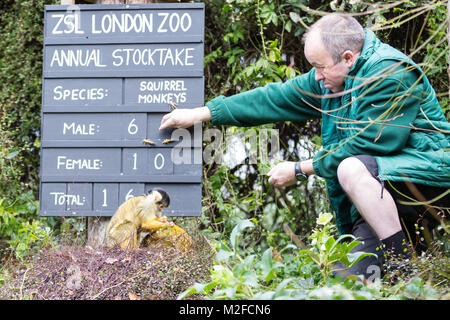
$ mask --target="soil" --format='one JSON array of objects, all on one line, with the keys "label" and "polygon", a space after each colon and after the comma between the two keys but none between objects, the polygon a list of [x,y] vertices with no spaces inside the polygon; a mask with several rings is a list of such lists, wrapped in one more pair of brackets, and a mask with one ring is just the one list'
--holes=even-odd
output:
[{"label": "soil", "polygon": [[[4,282],[0,289],[0,299],[77,300],[135,300],[176,299],[178,295],[196,282],[207,282],[209,277],[213,254],[212,250],[206,245],[196,244],[195,248],[183,254],[174,248],[161,247],[132,250],[123,250],[119,248],[92,248],[88,246],[72,246],[47,249],[43,249],[36,255],[24,261],[8,261],[8,265],[2,269],[9,272],[3,276]],[[190,296],[191,299],[202,299],[198,296]]]}]

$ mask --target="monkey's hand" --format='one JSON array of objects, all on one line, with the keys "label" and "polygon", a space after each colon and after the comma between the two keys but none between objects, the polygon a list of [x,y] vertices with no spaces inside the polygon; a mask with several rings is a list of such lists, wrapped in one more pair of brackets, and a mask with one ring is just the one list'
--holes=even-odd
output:
[{"label": "monkey's hand", "polygon": [[169,226],[173,226],[176,225],[172,222],[167,220],[167,216],[163,216],[159,218],[155,218],[160,222],[166,223],[169,228]]},{"label": "monkey's hand", "polygon": [[141,228],[151,231],[155,231],[160,229],[167,228],[173,225],[173,223],[171,222],[167,222],[167,220],[159,221],[161,220],[156,218],[149,221],[147,221],[141,225]]}]

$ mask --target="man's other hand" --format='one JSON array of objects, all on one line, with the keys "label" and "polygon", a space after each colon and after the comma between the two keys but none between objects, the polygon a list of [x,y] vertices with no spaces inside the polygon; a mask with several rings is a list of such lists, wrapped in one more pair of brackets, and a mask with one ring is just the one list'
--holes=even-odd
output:
[{"label": "man's other hand", "polygon": [[278,164],[269,171],[267,175],[269,176],[269,183],[277,187],[286,187],[292,185],[296,183],[295,172],[295,162],[286,161]]}]

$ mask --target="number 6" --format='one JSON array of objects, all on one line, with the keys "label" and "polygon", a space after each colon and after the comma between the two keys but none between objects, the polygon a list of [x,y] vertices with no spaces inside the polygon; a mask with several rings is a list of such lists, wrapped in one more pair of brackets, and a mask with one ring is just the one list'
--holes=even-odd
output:
[{"label": "number 6", "polygon": [[134,197],[133,193],[131,193],[135,190],[134,189],[130,189],[126,195],[125,197],[125,201],[126,201]]},{"label": "number 6", "polygon": [[132,135],[136,134],[138,131],[138,126],[134,123],[136,119],[134,117],[129,124],[128,127],[128,133]]}]

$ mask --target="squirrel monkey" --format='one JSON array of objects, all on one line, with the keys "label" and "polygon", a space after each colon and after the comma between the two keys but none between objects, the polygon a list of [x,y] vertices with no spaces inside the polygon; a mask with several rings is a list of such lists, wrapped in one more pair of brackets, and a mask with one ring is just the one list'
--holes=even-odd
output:
[{"label": "squirrel monkey", "polygon": [[165,216],[162,216],[162,210],[170,205],[170,198],[166,192],[160,189],[154,189],[149,191],[147,195],[137,196],[128,200],[119,207],[112,218],[107,228],[106,235],[106,245],[111,247],[117,245],[124,249],[135,249],[139,247],[139,233],[142,231],[150,232],[173,226],[173,223],[168,222]]}]

